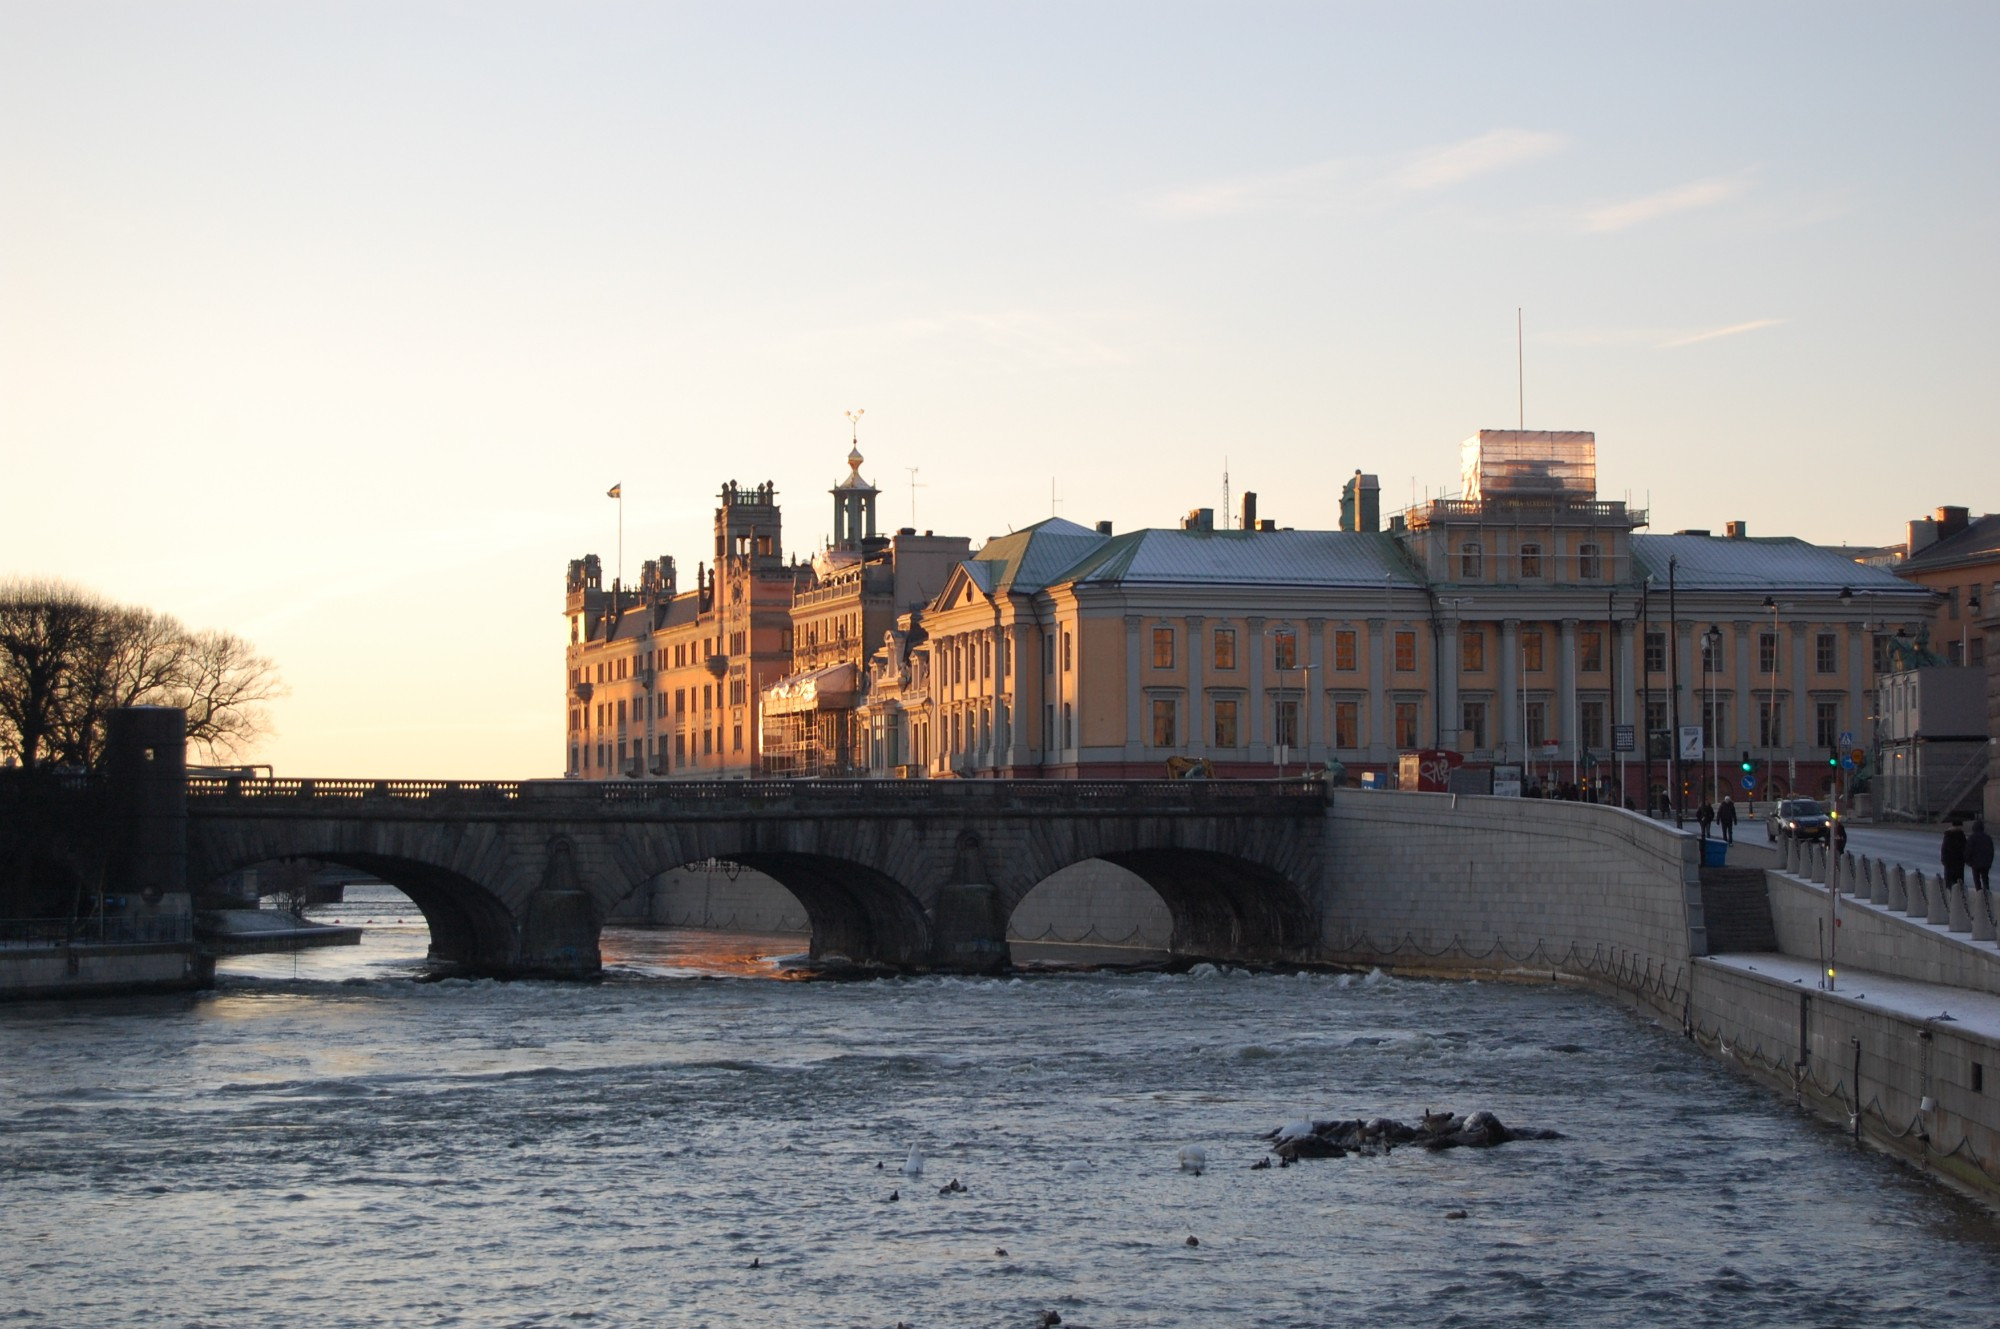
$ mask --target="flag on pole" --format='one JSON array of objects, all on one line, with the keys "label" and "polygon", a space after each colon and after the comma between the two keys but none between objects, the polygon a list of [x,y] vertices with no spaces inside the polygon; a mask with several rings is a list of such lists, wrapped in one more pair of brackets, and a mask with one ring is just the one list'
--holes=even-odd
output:
[{"label": "flag on pole", "polygon": [[612,485],[612,487],[607,491],[607,497],[616,499],[622,497],[622,483]]}]

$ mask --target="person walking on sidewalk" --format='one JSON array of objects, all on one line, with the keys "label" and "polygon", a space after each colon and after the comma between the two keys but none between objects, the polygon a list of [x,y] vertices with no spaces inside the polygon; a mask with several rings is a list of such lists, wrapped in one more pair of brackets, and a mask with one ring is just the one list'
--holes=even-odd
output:
[{"label": "person walking on sidewalk", "polygon": [[1710,838],[1710,829],[1715,817],[1715,810],[1705,797],[1696,811],[1696,818],[1700,827],[1701,837],[1704,841]]},{"label": "person walking on sidewalk", "polygon": [[1966,842],[1966,865],[1971,870],[1973,887],[1981,891],[1987,891],[1994,857],[1994,843],[1986,828],[1983,818],[1976,818]]},{"label": "person walking on sidewalk", "polygon": [[1959,820],[1954,817],[1945,833],[1941,842],[1940,861],[1942,866],[1945,885],[1949,888],[1959,886],[1962,882],[1967,859],[1968,840]]},{"label": "person walking on sidewalk", "polygon": [[1733,843],[1733,832],[1737,819],[1735,806],[1730,795],[1725,794],[1721,801],[1717,818],[1722,839],[1728,843]]}]

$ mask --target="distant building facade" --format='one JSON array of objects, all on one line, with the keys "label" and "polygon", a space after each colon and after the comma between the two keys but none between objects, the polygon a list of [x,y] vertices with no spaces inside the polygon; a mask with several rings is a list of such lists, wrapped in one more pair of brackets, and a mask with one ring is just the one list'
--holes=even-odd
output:
[{"label": "distant building facade", "polygon": [[567,579],[566,775],[572,778],[716,778],[758,775],[759,700],[764,688],[789,671],[792,657],[791,608],[799,570],[784,560],[780,509],[771,483],[745,488],[732,481],[722,487],[714,518],[714,564],[698,566],[695,588],[679,592],[672,557],[647,561],[637,589],[603,585],[601,566],[595,554],[570,562]]},{"label": "distant building facade", "polygon": [[1172,758],[1201,761],[1217,776],[1270,776],[1308,764],[1387,778],[1402,752],[1443,748],[1473,767],[1522,766],[1530,783],[1574,783],[1637,798],[1670,784],[1677,730],[1698,730],[1704,757],[1679,767],[1687,798],[1825,789],[1843,738],[1868,733],[1875,675],[1896,627],[1929,620],[1930,592],[1797,539],[1752,538],[1740,522],[1724,534],[1637,535],[1646,515],[1595,496],[1595,437],[1583,432],[1485,430],[1464,444],[1465,496],[1418,504],[1377,530],[1373,478],[1357,473],[1342,501],[1342,531],[1282,530],[1245,512],[1244,529],[1221,529],[1200,509],[1177,529],[1113,533],[1053,518],[987,544],[963,562],[922,613],[904,616],[870,667],[861,715],[874,773],[1059,778],[1158,777]]}]

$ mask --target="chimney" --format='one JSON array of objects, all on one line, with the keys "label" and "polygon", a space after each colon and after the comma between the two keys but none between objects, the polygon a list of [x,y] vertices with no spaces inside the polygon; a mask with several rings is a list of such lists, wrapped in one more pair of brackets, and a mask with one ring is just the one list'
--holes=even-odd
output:
[{"label": "chimney", "polygon": [[1213,531],[1214,510],[1210,508],[1191,509],[1183,522],[1182,529],[1190,531]]},{"label": "chimney", "polygon": [[1260,531],[1275,531],[1279,529],[1278,525],[1275,520],[1266,518],[1267,519],[1260,519],[1256,529]]},{"label": "chimney", "polygon": [[1913,557],[1935,544],[1939,538],[1937,522],[1931,519],[1920,519],[1908,522],[1905,557]]},{"label": "chimney", "polygon": [[1343,488],[1341,499],[1340,530],[1354,532],[1374,532],[1381,528],[1379,478],[1357,470]]},{"label": "chimney", "polygon": [[1740,520],[1726,522],[1725,527],[1726,538],[1734,540],[1747,539],[1747,522]]},{"label": "chimney", "polygon": [[1241,530],[1252,531],[1258,529],[1257,512],[1257,494],[1253,491],[1243,491],[1241,503]]},{"label": "chimney", "polygon": [[1962,506],[1941,506],[1936,509],[1937,540],[1942,541],[1953,537],[1966,529],[1969,522],[1969,509]]},{"label": "chimney", "polygon": [[1113,523],[1109,520],[1100,520],[1095,523],[1096,532],[1102,535],[1109,536],[1113,534]]}]

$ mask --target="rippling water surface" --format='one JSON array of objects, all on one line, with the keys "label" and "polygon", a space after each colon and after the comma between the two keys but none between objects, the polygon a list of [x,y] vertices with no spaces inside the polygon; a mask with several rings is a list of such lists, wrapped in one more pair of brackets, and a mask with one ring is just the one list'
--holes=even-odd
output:
[{"label": "rippling water surface", "polygon": [[[813,984],[700,974],[771,972],[691,934],[612,933],[603,985],[414,983],[421,927],[378,928],[363,946],[243,962],[197,998],[0,1007],[0,1240],[8,1275],[0,1322],[60,1325],[1026,1325],[1051,1308],[1069,1325],[1885,1325],[2000,1321],[2000,1237],[1982,1211],[1847,1140],[1609,1002],[1564,990],[1321,976],[1096,976]],[[1565,1131],[1567,1140],[1248,1170],[1264,1151],[1256,1133],[1300,1116],[1400,1115],[1450,1106]],[[1183,1144],[1207,1149],[1205,1176],[1175,1170]],[[929,1156],[919,1181],[898,1172],[912,1144]]]}]

